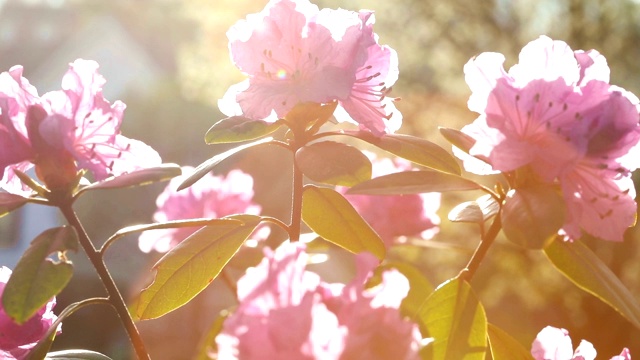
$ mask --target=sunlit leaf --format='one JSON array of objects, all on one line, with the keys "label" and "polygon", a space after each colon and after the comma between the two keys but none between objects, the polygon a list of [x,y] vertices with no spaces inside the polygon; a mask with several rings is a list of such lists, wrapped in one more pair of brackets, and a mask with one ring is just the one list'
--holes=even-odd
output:
[{"label": "sunlit leaf", "polygon": [[314,133],[325,123],[331,118],[337,106],[337,102],[334,101],[326,104],[323,104],[310,102],[298,103],[285,115],[285,119],[291,128],[296,130],[296,132],[302,131],[306,131],[310,133]]},{"label": "sunlit leaf", "polygon": [[164,255],[154,266],[156,273],[153,283],[142,291],[134,307],[134,319],[150,319],[159,317],[180,307],[188,302],[205,288],[217,277],[224,267],[235,254],[260,222],[261,217],[250,215],[236,215],[223,219],[219,219],[197,231]]},{"label": "sunlit leaf", "polygon": [[453,145],[467,153],[472,148],[476,141],[476,140],[464,133],[458,130],[444,127],[439,127],[440,133]]},{"label": "sunlit leaf", "polygon": [[487,347],[487,321],[485,311],[467,282],[458,279],[454,279],[446,282],[437,288],[434,293],[429,296],[421,308],[419,314],[419,318],[429,332],[429,336],[434,337],[434,342],[423,350],[428,358],[440,360],[484,360]]},{"label": "sunlit leaf", "polygon": [[5,286],[2,298],[2,302],[5,312],[18,323],[22,324],[30,318],[52,298],[64,288],[71,278],[73,273],[73,267],[70,261],[61,260],[56,263],[47,257],[58,252],[63,253],[68,250],[77,251],[78,243],[77,234],[72,227],[64,226],[46,230],[34,239],[17,264]]},{"label": "sunlit leaf", "polygon": [[369,143],[393,154],[411,161],[417,164],[430,168],[453,174],[460,175],[461,171],[457,162],[451,154],[437,144],[424,139],[407,135],[395,134],[388,134],[378,137],[367,131],[344,131],[344,134],[357,138]]},{"label": "sunlit leaf", "polygon": [[30,202],[28,198],[13,194],[4,192],[0,192],[0,217],[1,217],[19,208],[28,202]]},{"label": "sunlit leaf", "polygon": [[317,182],[333,185],[351,186],[366,180],[371,179],[372,166],[370,160],[359,150],[354,147],[341,143],[330,141],[324,141],[311,144],[303,147],[298,150],[295,155],[295,160],[297,165],[304,174],[310,179]]},{"label": "sunlit leaf", "polygon": [[71,349],[69,350],[65,350],[52,352],[47,354],[45,360],[49,359],[54,360],[113,360],[107,356],[100,353],[88,350],[80,349]]},{"label": "sunlit leaf", "polygon": [[540,185],[536,186],[519,188],[509,192],[501,211],[503,231],[506,237],[512,242],[529,249],[541,249],[550,243],[564,223],[565,215],[565,206],[563,200],[553,187]]},{"label": "sunlit leaf", "polygon": [[262,144],[270,142],[274,138],[268,137],[256,141],[238,146],[217,155],[204,162],[194,169],[193,173],[186,178],[180,185],[177,190],[182,190],[192,185],[208,173],[221,162],[231,156],[243,150]]},{"label": "sunlit leaf", "polygon": [[479,198],[475,201],[468,201],[457,205],[448,213],[448,219],[453,222],[468,222],[481,224],[499,212],[500,206],[492,196],[487,194]]},{"label": "sunlit leaf", "polygon": [[380,259],[385,257],[385,247],[383,242],[377,234],[362,218],[348,201],[339,193],[331,189],[307,185],[304,189],[303,196],[302,219],[312,230],[323,238],[354,253],[365,251],[370,252]]},{"label": "sunlit leaf", "polygon": [[383,195],[410,194],[433,192],[440,192],[464,190],[476,190],[481,188],[480,185],[472,181],[456,175],[437,171],[426,170],[424,171],[409,171],[391,174],[374,178],[356,185],[349,189],[347,193],[352,194]]},{"label": "sunlit leaf", "polygon": [[599,298],[621,314],[637,328],[640,329],[640,306],[635,298],[609,268],[585,245],[581,241],[565,242],[558,239],[544,249],[545,254],[555,267],[572,282],[585,291]]},{"label": "sunlit leaf", "polygon": [[402,315],[414,319],[418,316],[418,312],[425,300],[433,291],[433,286],[423,274],[415,267],[407,263],[394,261],[388,262],[377,268],[368,284],[372,286],[379,284],[382,280],[381,275],[383,271],[394,269],[403,274],[409,282],[410,286],[409,292],[403,300],[400,308]]},{"label": "sunlit leaf", "polygon": [[103,189],[122,188],[145,185],[156,182],[165,181],[177,176],[181,175],[181,169],[179,165],[167,163],[156,167],[148,168],[134,171],[129,173],[108,178],[102,181],[93,183],[81,189],[78,193],[81,193],[90,190]]},{"label": "sunlit leaf", "polygon": [[270,123],[262,120],[256,120],[247,118],[240,116],[233,116],[219,121],[210,128],[205,135],[205,142],[208,144],[218,144],[240,142],[257,139],[272,133],[276,131],[283,123],[280,121]]},{"label": "sunlit leaf", "polygon": [[506,332],[494,325],[488,323],[488,335],[489,343],[493,360],[533,360],[533,358],[529,351],[521,344]]},{"label": "sunlit leaf", "polygon": [[224,322],[231,314],[229,311],[223,309],[211,325],[208,331],[204,337],[200,341],[198,347],[197,353],[194,359],[197,360],[211,360],[211,354],[217,354],[217,345],[215,339],[220,332],[222,331]]}]

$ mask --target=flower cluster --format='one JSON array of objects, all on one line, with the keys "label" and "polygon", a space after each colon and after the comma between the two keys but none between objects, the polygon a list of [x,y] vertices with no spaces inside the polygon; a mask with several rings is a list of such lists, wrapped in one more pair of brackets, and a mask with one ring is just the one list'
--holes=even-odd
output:
[{"label": "flower cluster", "polygon": [[339,121],[356,121],[362,129],[366,129],[377,135],[398,130],[403,119],[387,95],[398,76],[397,55],[393,49],[378,44],[377,35],[373,32],[374,14],[368,11],[354,12],[342,9],[320,9],[306,0],[271,0],[261,13],[250,15],[232,27],[227,33],[232,60],[239,69],[248,75],[248,79],[231,87],[219,102],[220,110],[229,116],[240,115],[255,119],[282,118],[297,104],[305,102],[324,103],[337,101],[341,107],[335,113]]},{"label": "flower cluster", "polygon": [[[596,350],[590,342],[582,340],[574,352],[571,339],[567,330],[548,326],[541,330],[538,334],[532,345],[531,352],[535,360],[594,360],[597,354]],[[630,351],[626,348],[622,350],[621,354],[613,357],[609,360],[631,360]]]},{"label": "flower cluster", "polygon": [[10,192],[23,194],[26,190],[15,175],[14,170],[26,171],[35,165],[38,177],[51,189],[67,187],[73,182],[79,169],[90,170],[96,180],[160,164],[161,160],[157,152],[140,141],[129,139],[119,133],[125,106],[120,100],[111,105],[101,94],[105,79],[97,72],[98,64],[93,61],[79,59],[72,63],[62,80],[62,90],[49,92],[40,97],[36,90],[22,74],[22,66],[15,66],[0,75],[0,140],[4,145],[0,157],[1,187]]},{"label": "flower cluster", "polygon": [[[640,164],[637,152],[640,135],[638,98],[621,88],[609,84],[609,70],[605,58],[596,51],[572,51],[566,43],[552,40],[543,36],[524,47],[520,54],[520,61],[507,72],[503,68],[504,56],[496,53],[484,53],[469,61],[464,68],[467,82],[473,92],[468,103],[470,109],[481,114],[474,123],[462,129],[476,140],[469,153],[487,161],[493,169],[502,172],[513,172],[526,168],[526,182],[536,181],[551,184],[559,184],[566,204],[567,212],[565,223],[560,232],[570,239],[581,238],[581,229],[592,235],[606,240],[621,241],[624,231],[634,223],[636,210],[634,187],[630,175]],[[484,170],[468,159],[465,163],[467,170],[478,173]]]},{"label": "flower cluster", "polygon": [[[52,310],[56,303],[55,298],[52,298],[45,306],[36,312],[34,316],[21,325],[16,324],[5,312],[0,305],[0,358],[9,360],[16,359],[25,359],[29,352],[45,334],[49,329],[57,318]],[[0,269],[0,298],[12,272],[9,268],[2,266]],[[56,331],[61,332],[60,327]]]},{"label": "flower cluster", "polygon": [[417,325],[402,319],[398,310],[402,299],[408,294],[409,284],[406,278],[395,270],[384,272],[381,284],[372,288],[365,288],[365,284],[378,261],[369,254],[360,254],[357,259],[358,272],[356,278],[348,285],[324,283],[318,275],[305,269],[307,259],[304,244],[286,242],[273,252],[266,250],[266,256],[258,266],[250,269],[238,282],[238,296],[240,304],[234,314],[225,320],[222,331],[216,338],[220,359],[348,359],[355,358],[378,359],[416,359],[421,336]]}]

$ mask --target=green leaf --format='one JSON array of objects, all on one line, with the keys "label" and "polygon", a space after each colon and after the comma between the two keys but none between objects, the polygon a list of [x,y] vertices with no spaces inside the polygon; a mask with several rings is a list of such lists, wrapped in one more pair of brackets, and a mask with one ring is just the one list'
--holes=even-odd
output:
[{"label": "green leaf", "polygon": [[154,266],[157,272],[153,283],[142,291],[134,307],[133,317],[141,320],[157,318],[182,306],[188,302],[205,288],[217,277],[224,267],[235,254],[260,222],[261,217],[250,215],[237,215],[222,219],[218,219],[194,233],[163,256]]},{"label": "green leaf", "polygon": [[102,181],[93,183],[81,189],[77,194],[90,190],[103,189],[122,188],[145,185],[156,182],[168,180],[174,177],[181,175],[181,169],[179,165],[167,163],[169,164],[162,164],[156,167],[148,168],[135,171],[125,174],[108,178]]},{"label": "green leaf", "polygon": [[192,185],[208,173],[221,162],[231,156],[243,150],[259,145],[267,143],[273,140],[270,136],[253,142],[241,145],[214,156],[196,167],[191,175],[186,178],[178,188],[178,191],[186,188]]},{"label": "green leaf", "polygon": [[207,132],[205,136],[205,142],[208,144],[219,144],[240,142],[257,139],[272,133],[276,131],[283,123],[278,121],[271,123],[261,120],[255,120],[239,116],[234,116],[223,119],[214,124]]},{"label": "green leaf", "polygon": [[78,243],[77,234],[72,227],[64,226],[46,230],[34,239],[17,264],[10,278],[5,287],[2,297],[2,302],[5,312],[20,325],[28,320],[54,296],[64,288],[71,278],[73,273],[73,265],[63,257],[57,263],[48,258],[50,254],[63,253],[68,250],[77,251]]},{"label": "green leaf", "polygon": [[493,360],[533,360],[533,358],[529,351],[521,344],[507,333],[498,327],[488,323],[488,335],[491,352]]},{"label": "green leaf", "polygon": [[344,134],[360,139],[388,152],[423,166],[449,173],[460,175],[461,170],[455,158],[448,152],[437,144],[424,139],[407,135],[395,134],[388,134],[378,137],[367,131],[344,131]]},{"label": "green leaf", "polygon": [[512,242],[528,249],[541,249],[552,241],[560,228],[564,225],[565,213],[565,205],[563,200],[553,187],[541,185],[510,190],[501,209],[502,224],[505,236]]},{"label": "green leaf", "polygon": [[487,347],[487,321],[485,311],[467,282],[457,279],[452,279],[439,286],[427,299],[420,310],[419,317],[428,331],[430,336],[434,338],[434,342],[423,350],[437,360],[484,360]]},{"label": "green leaf", "polygon": [[113,360],[107,356],[100,353],[88,350],[80,349],[71,349],[69,350],[65,350],[48,353],[45,359],[58,360]]},{"label": "green leaf", "polygon": [[378,177],[372,179],[358,184],[347,191],[348,194],[386,195],[409,194],[433,192],[440,192],[464,190],[476,190],[481,188],[480,185],[472,181],[456,175],[432,170],[426,170],[424,171],[409,171],[396,173]]},{"label": "green leaf", "polygon": [[448,219],[453,222],[466,222],[482,224],[487,220],[498,213],[500,208],[499,204],[496,201],[491,195],[487,194],[479,198],[475,201],[470,201],[459,204],[450,211],[448,215]]},{"label": "green leaf", "polygon": [[546,256],[558,270],[581,289],[597,297],[617,311],[633,324],[636,328],[640,329],[640,307],[634,296],[630,292],[607,266],[585,245],[581,241],[565,242],[558,239],[544,249]]},{"label": "green leaf", "polygon": [[341,143],[330,141],[324,141],[311,144],[303,147],[298,150],[295,155],[295,160],[297,165],[304,174],[310,179],[317,182],[333,185],[351,186],[366,180],[371,179],[372,167],[370,160],[359,150],[354,147]]},{"label": "green leaf", "polygon": [[380,259],[384,258],[386,250],[383,242],[378,235],[362,218],[348,201],[339,193],[331,189],[306,185],[303,194],[302,220],[316,233],[324,239],[355,253],[366,251],[370,252]]},{"label": "green leaf", "polygon": [[220,332],[222,331],[224,322],[231,314],[228,310],[223,310],[211,325],[208,331],[205,336],[201,339],[199,344],[197,348],[198,350],[196,356],[194,360],[211,360],[210,354],[214,354],[217,353],[217,345],[215,339]]},{"label": "green leaf", "polygon": [[403,274],[409,282],[410,286],[409,292],[402,302],[400,308],[402,315],[415,320],[417,318],[419,310],[425,300],[433,291],[432,285],[419,269],[407,263],[394,261],[386,263],[375,270],[374,275],[369,281],[368,285],[374,286],[380,283],[382,279],[381,276],[383,271],[394,269]]},{"label": "green leaf", "polygon": [[0,192],[0,217],[1,217],[19,208],[28,202],[29,202],[29,198],[9,193],[4,192]]}]

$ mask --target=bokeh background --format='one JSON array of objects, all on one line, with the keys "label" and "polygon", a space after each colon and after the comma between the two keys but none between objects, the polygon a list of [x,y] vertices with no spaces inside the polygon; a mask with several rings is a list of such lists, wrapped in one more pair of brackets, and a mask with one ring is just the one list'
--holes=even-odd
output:
[{"label": "bokeh background", "polygon": [[[119,99],[128,104],[122,133],[155,147],[166,162],[193,166],[224,150],[225,146],[206,146],[202,138],[207,128],[223,117],[215,104],[229,86],[243,79],[229,60],[225,31],[238,20],[263,8],[267,0],[6,0],[0,2],[0,70],[5,71],[17,63],[25,66],[25,75],[42,93],[58,88],[68,63],[79,57],[97,60],[107,81],[105,96],[112,101]],[[396,49],[400,63],[400,77],[392,92],[403,99],[397,105],[404,115],[403,133],[424,137],[450,148],[438,133],[437,126],[460,128],[476,118],[465,106],[470,93],[464,81],[463,65],[472,57],[487,50],[504,53],[509,67],[517,61],[517,54],[525,44],[543,34],[568,42],[573,49],[597,49],[608,58],[612,83],[640,94],[640,1],[634,0],[445,0],[317,0],[318,7],[374,10],[380,42]],[[582,292],[560,275],[540,252],[523,250],[499,238],[472,283],[487,311],[489,321],[503,328],[528,347],[538,331],[548,324],[569,329],[576,346],[582,338],[593,343],[602,358],[609,358],[626,346],[640,356],[640,331],[594,297]],[[218,279],[189,305],[162,319],[146,321],[140,325],[153,359],[187,359],[220,309],[233,304],[233,295]],[[473,199],[481,194],[462,193],[443,196],[441,231],[430,241],[397,248],[391,256],[418,266],[434,285],[452,277],[464,266],[478,242],[478,230],[474,226],[450,223],[445,216],[458,203]],[[121,227],[151,221],[155,199],[165,184],[86,195],[76,206],[90,234],[98,245]],[[280,149],[256,152],[249,151],[222,164],[215,172],[222,173],[238,167],[255,176],[256,199],[267,214],[286,218],[290,199],[290,156]],[[114,314],[103,308],[83,309],[64,323],[64,331],[53,346],[57,349],[76,347],[100,351],[116,359],[130,359],[129,343]],[[30,240],[45,228],[61,221],[51,210],[28,206],[0,220],[0,265],[13,266]],[[107,262],[124,294],[130,298],[150,281],[150,269],[159,254],[142,254],[137,248],[136,237],[125,238],[109,250]],[[639,234],[631,228],[624,243],[616,244],[586,238],[587,243],[640,299]],[[71,255],[77,269],[70,286],[58,296],[58,309],[87,296],[104,294],[101,285],[82,254]],[[323,270],[328,280],[349,280],[350,263],[343,251],[332,249],[333,261],[344,259],[345,265]],[[236,277],[259,258],[259,252],[247,251],[232,263]],[[277,244],[285,236],[275,230],[270,243]],[[492,179],[479,179],[490,186]]]}]

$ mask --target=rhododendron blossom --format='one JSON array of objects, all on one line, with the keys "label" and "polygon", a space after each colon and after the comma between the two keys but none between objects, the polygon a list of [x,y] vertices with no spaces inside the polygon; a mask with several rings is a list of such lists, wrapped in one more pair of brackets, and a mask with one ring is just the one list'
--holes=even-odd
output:
[{"label": "rhododendron blossom", "polygon": [[[535,360],[595,360],[597,352],[591,343],[583,339],[574,352],[572,342],[570,337],[568,331],[564,329],[547,326],[539,332],[532,345],[531,352]],[[631,360],[631,356],[628,349],[624,348],[621,354],[611,358],[611,360]]]},{"label": "rhododendron blossom", "polygon": [[[193,167],[182,167],[183,175],[172,179],[155,201],[158,208],[153,217],[155,222],[163,222],[175,220],[209,218],[219,218],[230,215],[243,214],[259,215],[261,207],[253,201],[253,177],[239,170],[232,170],[225,176],[215,176],[209,173],[193,185],[181,191],[177,191],[178,186],[194,171]],[[139,246],[142,251],[147,252],[154,250],[165,253],[199,229],[191,227],[148,231],[142,233],[139,239]],[[254,235],[254,239],[262,239],[267,237],[269,233],[269,227],[260,227]]]},{"label": "rhododendron blossom", "polygon": [[[365,219],[384,241],[387,246],[391,246],[402,237],[413,236],[419,236],[425,239],[430,239],[437,232],[440,219],[436,213],[440,206],[441,193],[429,193],[402,195],[376,196],[368,195],[355,195],[345,194],[348,188],[338,186],[337,190],[345,195],[346,199],[351,203],[361,216]],[[372,176],[376,177],[398,172],[413,170],[410,162],[400,158],[378,158],[372,152],[365,152],[372,162]]]},{"label": "rhododendron blossom", "polygon": [[358,275],[349,285],[323,283],[317,274],[305,270],[307,258],[303,244],[286,242],[273,252],[267,249],[265,257],[257,267],[249,269],[244,277],[238,281],[238,296],[240,304],[234,314],[226,319],[221,332],[216,339],[219,351],[217,359],[341,359],[356,358],[379,359],[417,359],[420,334],[417,326],[401,318],[398,308],[402,299],[408,294],[409,283],[399,272],[392,270],[384,273],[382,284],[370,289],[365,289],[365,284],[377,262],[371,255],[361,254],[358,260]]},{"label": "rhododendron blossom", "polygon": [[24,171],[35,165],[45,166],[44,162],[54,157],[56,163],[75,162],[74,169],[85,169],[91,171],[96,180],[102,180],[107,177],[161,164],[161,159],[157,152],[140,141],[129,139],[119,133],[125,106],[120,100],[111,105],[102,95],[102,90],[105,80],[98,72],[98,63],[80,59],[73,62],[62,80],[62,90],[50,92],[38,97],[36,89],[22,76],[22,67],[17,66],[0,76],[0,107],[2,111],[0,122],[0,138],[12,145],[0,153],[0,165],[4,173],[2,187],[11,192],[21,192],[12,170],[17,169]]},{"label": "rhododendron blossom", "polygon": [[[57,318],[52,310],[56,303],[55,298],[52,298],[46,305],[35,313],[34,316],[21,325],[16,324],[5,312],[0,305],[0,358],[8,360],[15,359],[25,359],[29,352],[45,334],[49,329]],[[12,273],[9,268],[2,266],[0,269],[0,298],[4,291],[5,285]],[[61,332],[60,327],[57,332]]]},{"label": "rhododendron blossom", "polygon": [[[469,154],[488,160],[494,170],[509,172],[528,167],[535,180],[551,184],[559,182],[567,207],[566,221],[561,231],[569,240],[581,237],[581,229],[592,235],[607,240],[620,241],[626,228],[634,224],[636,210],[635,193],[630,173],[640,165],[640,159],[637,155],[640,132],[637,97],[623,89],[609,84],[609,69],[603,56],[596,51],[572,51],[566,43],[541,37],[523,48],[518,63],[507,72],[503,68],[504,56],[496,53],[484,53],[469,61],[465,66],[466,80],[472,91],[468,104],[470,109],[481,114],[473,124],[462,129],[476,140]],[[468,159],[464,161],[467,170],[478,173],[484,172],[475,162]]]},{"label": "rhododendron blossom", "polygon": [[231,87],[219,102],[220,110],[228,116],[239,115],[257,119],[283,118],[296,104],[304,102],[327,103],[337,100],[341,108],[336,114],[339,121],[354,121],[377,135],[397,130],[401,125],[402,117],[393,104],[394,99],[386,96],[398,76],[397,54],[393,49],[378,44],[377,35],[373,32],[374,14],[368,11],[354,12],[342,9],[320,9],[306,0],[271,0],[260,14],[253,14],[235,24],[227,33],[232,61],[243,72],[248,75],[248,79]]}]

